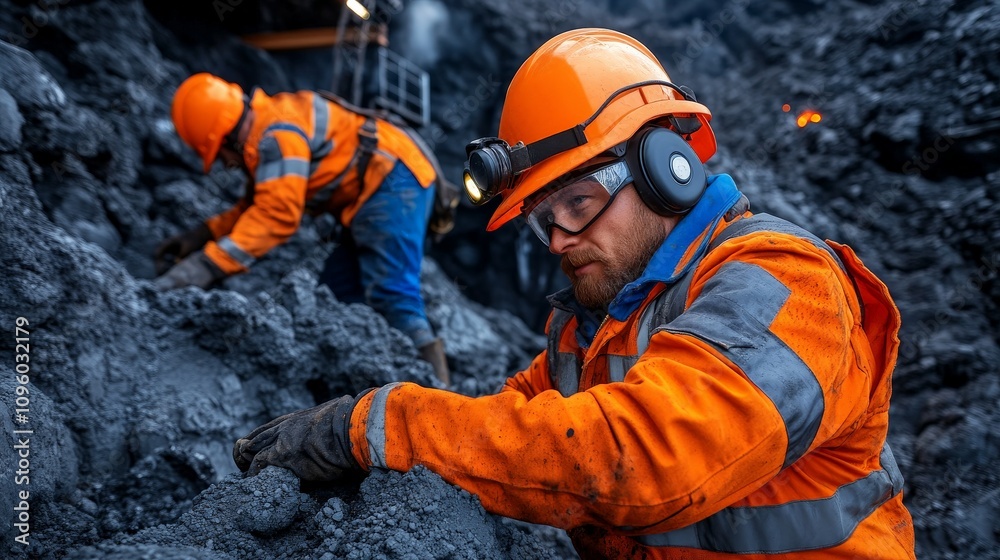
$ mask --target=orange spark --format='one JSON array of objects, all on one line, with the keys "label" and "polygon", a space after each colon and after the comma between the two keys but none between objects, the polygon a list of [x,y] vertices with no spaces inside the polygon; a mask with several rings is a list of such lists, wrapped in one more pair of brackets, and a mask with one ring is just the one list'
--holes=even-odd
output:
[{"label": "orange spark", "polygon": [[822,116],[819,112],[811,110],[806,110],[798,115],[797,120],[797,125],[801,128],[805,127],[808,123],[818,123],[822,121]]}]

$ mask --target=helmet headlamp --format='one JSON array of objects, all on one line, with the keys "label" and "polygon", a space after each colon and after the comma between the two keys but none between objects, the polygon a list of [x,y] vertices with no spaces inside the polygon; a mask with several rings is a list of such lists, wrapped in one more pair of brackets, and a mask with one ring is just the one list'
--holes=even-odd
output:
[{"label": "helmet headlamp", "polygon": [[[661,85],[669,87],[681,94],[685,100],[696,101],[694,94],[689,88],[663,80],[649,80],[625,86],[613,92],[594,114],[581,124],[526,145],[521,141],[511,147],[505,140],[495,137],[485,137],[473,141],[466,145],[467,160],[464,167],[463,182],[467,196],[474,205],[484,204],[501,192],[513,188],[516,177],[531,167],[551,157],[583,145],[588,142],[585,130],[617,96],[628,90],[651,85]],[[701,123],[695,118],[690,118],[690,123],[679,123],[681,129],[692,128],[692,130],[677,130],[682,134],[691,134]]]}]

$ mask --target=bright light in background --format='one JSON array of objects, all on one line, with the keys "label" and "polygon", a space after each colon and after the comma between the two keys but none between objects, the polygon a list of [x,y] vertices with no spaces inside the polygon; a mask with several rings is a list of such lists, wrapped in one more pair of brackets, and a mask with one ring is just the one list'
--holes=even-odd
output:
[{"label": "bright light in background", "polygon": [[811,110],[805,110],[797,116],[797,122],[798,127],[802,128],[811,123],[818,123],[822,121],[822,116],[819,112]]},{"label": "bright light in background", "polygon": [[782,111],[787,113],[788,112],[792,109],[788,103],[786,103],[782,105]]},{"label": "bright light in background", "polygon": [[369,11],[357,0],[347,0],[346,5],[349,9],[361,18],[365,20],[369,19],[370,15]]}]

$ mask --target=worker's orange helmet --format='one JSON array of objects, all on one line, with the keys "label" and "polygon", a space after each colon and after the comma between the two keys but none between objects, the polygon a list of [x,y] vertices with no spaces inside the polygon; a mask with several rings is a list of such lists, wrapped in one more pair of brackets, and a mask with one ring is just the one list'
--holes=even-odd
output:
[{"label": "worker's orange helmet", "polygon": [[188,78],[179,87],[174,96],[172,108],[172,118],[176,131],[183,141],[196,151],[203,158],[205,172],[208,172],[216,158],[224,139],[238,124],[244,109],[244,97],[242,87],[207,73],[199,73]]},{"label": "worker's orange helmet", "polygon": [[[708,123],[712,115],[707,107],[696,102],[690,90],[671,84],[669,76],[651,52],[634,38],[616,31],[590,28],[570,31],[550,39],[531,55],[514,76],[507,92],[499,124],[499,138],[509,146],[526,145],[528,157],[536,156],[520,174],[514,161],[514,179],[501,187],[502,202],[490,220],[488,229],[493,230],[517,216],[525,199],[560,177],[633,136],[644,124],[672,116],[695,124],[685,136],[703,163],[716,152],[715,136]],[[571,148],[552,150],[538,140],[570,137],[581,138],[581,132],[585,138],[570,142]],[[471,176],[466,174],[467,189],[475,186]],[[532,155],[531,146],[541,147]],[[466,150],[472,153],[475,142]]]}]

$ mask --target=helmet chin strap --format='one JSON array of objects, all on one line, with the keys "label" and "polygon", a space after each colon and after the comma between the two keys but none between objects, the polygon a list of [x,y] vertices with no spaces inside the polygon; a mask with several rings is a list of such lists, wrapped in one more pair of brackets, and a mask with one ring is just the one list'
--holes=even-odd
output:
[{"label": "helmet chin strap", "polygon": [[234,127],[226,136],[223,141],[224,145],[228,146],[242,154],[246,136],[243,132],[244,126],[249,124],[252,120],[252,110],[250,106],[250,101],[251,97],[243,94],[243,108],[239,119]]}]

